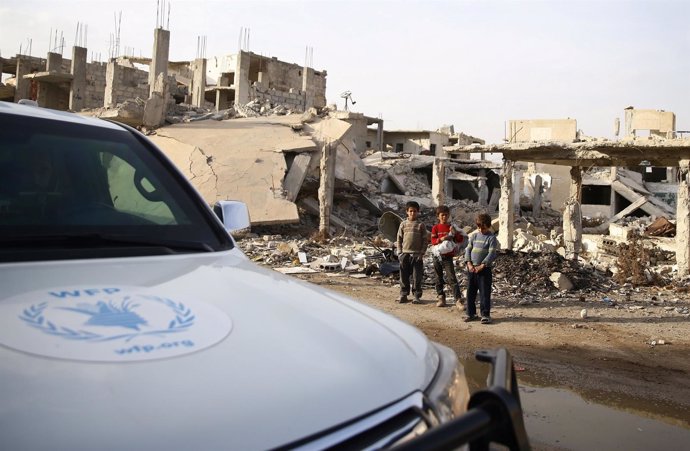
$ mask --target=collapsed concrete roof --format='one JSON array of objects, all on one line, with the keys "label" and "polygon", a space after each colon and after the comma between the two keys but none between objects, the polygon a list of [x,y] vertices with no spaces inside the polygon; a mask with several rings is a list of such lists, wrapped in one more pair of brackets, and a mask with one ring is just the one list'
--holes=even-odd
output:
[{"label": "collapsed concrete roof", "polygon": [[521,161],[572,166],[636,166],[643,162],[653,166],[678,166],[679,160],[690,159],[690,139],[655,139],[640,138],[620,141],[593,141],[576,143],[546,142],[529,142],[509,144],[476,145],[466,146],[444,146],[444,151],[451,155],[456,155],[476,153],[502,153],[506,159],[514,161]]},{"label": "collapsed concrete roof", "polygon": [[173,125],[159,129],[156,134],[150,137],[169,157],[195,186],[208,203],[230,199],[244,201],[248,206],[253,224],[267,224],[300,221],[296,205],[282,195],[282,183],[287,171],[287,165],[283,152],[290,150],[307,151],[316,149],[312,140],[307,136],[301,136],[293,131],[290,125],[299,124],[299,115],[282,117],[237,119],[228,121],[204,121]]},{"label": "collapsed concrete roof", "polygon": [[208,203],[212,204],[219,200],[239,200],[248,204],[252,225],[298,223],[300,219],[295,202],[305,179],[311,173],[318,173],[322,145],[337,146],[336,178],[358,188],[365,188],[369,182],[369,175],[361,159],[352,150],[351,124],[332,118],[314,119],[314,123],[304,124],[300,115],[289,115],[214,121],[209,120],[177,124],[158,129],[156,134],[150,136],[151,140],[162,149],[183,173],[195,186]]}]

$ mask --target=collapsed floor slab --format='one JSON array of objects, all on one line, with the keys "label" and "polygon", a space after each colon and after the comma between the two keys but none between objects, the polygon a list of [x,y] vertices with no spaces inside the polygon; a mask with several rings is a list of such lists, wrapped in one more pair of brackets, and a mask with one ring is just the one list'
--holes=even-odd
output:
[{"label": "collapsed floor slab", "polygon": [[151,136],[152,141],[160,147],[195,186],[210,205],[219,200],[240,200],[248,205],[252,224],[256,225],[300,222],[296,205],[283,196],[283,182],[288,169],[282,150],[292,148],[303,149],[314,145],[311,139],[294,132],[290,126],[299,123],[299,117],[241,118],[229,121],[205,121],[174,125],[159,129],[156,135]]}]

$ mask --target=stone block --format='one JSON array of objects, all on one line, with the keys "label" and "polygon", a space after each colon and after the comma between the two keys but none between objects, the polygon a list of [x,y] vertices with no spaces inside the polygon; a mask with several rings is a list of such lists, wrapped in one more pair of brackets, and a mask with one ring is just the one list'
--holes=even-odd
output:
[{"label": "stone block", "polygon": [[551,274],[550,279],[556,288],[562,291],[566,290],[567,291],[574,289],[574,286],[570,280],[563,274],[559,272],[555,272]]}]

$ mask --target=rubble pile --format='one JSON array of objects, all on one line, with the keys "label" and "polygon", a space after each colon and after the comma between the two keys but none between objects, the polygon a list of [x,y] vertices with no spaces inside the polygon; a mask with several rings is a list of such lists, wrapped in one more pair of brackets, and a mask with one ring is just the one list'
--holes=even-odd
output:
[{"label": "rubble pile", "polygon": [[[341,272],[366,275],[379,274],[380,262],[393,260],[393,244],[382,238],[357,238],[345,234],[322,241],[314,233],[314,238],[306,238],[296,235],[306,231],[305,227],[286,226],[268,226],[257,230],[265,234],[250,233],[238,241],[238,245],[251,260],[285,273],[322,272]],[[269,234],[280,229],[290,235]]]},{"label": "rubble pile", "polygon": [[267,100],[263,100],[255,99],[244,105],[238,104],[234,104],[233,108],[235,112],[235,117],[255,117],[277,115],[300,114],[304,113],[299,109],[293,109],[280,104],[274,104]]},{"label": "rubble pile", "polygon": [[566,277],[572,284],[573,289],[578,290],[586,289],[603,291],[608,289],[611,285],[611,279],[604,274],[585,267],[572,260],[567,260],[557,253],[549,252],[527,252],[501,251],[495,263],[494,272],[494,285],[499,294],[511,296],[536,295],[550,294],[559,290],[551,279],[552,274],[559,273]]},{"label": "rubble pile", "polygon": [[664,251],[652,244],[647,244],[638,233],[633,232],[626,243],[619,243],[617,251],[617,262],[616,260],[617,271],[614,277],[619,283],[624,283],[629,282],[636,286],[643,285],[665,285],[669,282],[664,279],[662,273],[654,270],[653,266],[662,263],[667,262],[672,259],[675,260],[675,255],[668,251]]},{"label": "rubble pile", "polygon": [[244,105],[238,104],[233,104],[230,108],[218,111],[212,108],[197,107],[184,103],[169,105],[166,115],[166,122],[170,124],[190,122],[209,119],[216,120],[226,120],[235,118],[258,117],[278,115],[301,114],[301,110],[289,108],[283,105],[273,104],[269,101],[253,100]]},{"label": "rubble pile", "polygon": [[[241,249],[254,261],[287,273],[323,271],[330,272],[345,272],[351,274],[382,275],[397,278],[397,274],[379,270],[382,262],[393,260],[393,243],[379,236],[375,238],[359,238],[344,234],[321,243],[316,239],[298,237],[296,226],[281,226],[282,231],[291,235],[269,234],[276,231],[276,227],[264,227],[261,235],[253,233],[238,242]],[[614,284],[610,277],[552,252],[524,252],[501,251],[496,261],[494,271],[494,285],[498,295],[510,297],[544,296],[560,291],[553,275],[558,273],[560,290],[578,290],[609,291]],[[425,259],[425,287],[433,286],[433,273],[431,257],[428,253]],[[456,264],[460,274],[462,263],[458,257]],[[300,266],[311,271],[300,270]]]}]

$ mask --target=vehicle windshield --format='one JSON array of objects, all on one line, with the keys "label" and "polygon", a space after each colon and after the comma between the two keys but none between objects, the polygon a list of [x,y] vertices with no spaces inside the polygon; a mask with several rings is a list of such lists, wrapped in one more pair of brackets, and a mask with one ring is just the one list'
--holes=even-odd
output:
[{"label": "vehicle windshield", "polygon": [[145,255],[161,253],[217,250],[231,247],[232,243],[212,223],[203,203],[185,186],[167,163],[127,130],[3,114],[0,121],[0,251],[0,261],[12,261],[44,259],[79,258],[79,250],[89,250],[88,257],[107,257],[117,248],[130,248],[128,255]]}]

